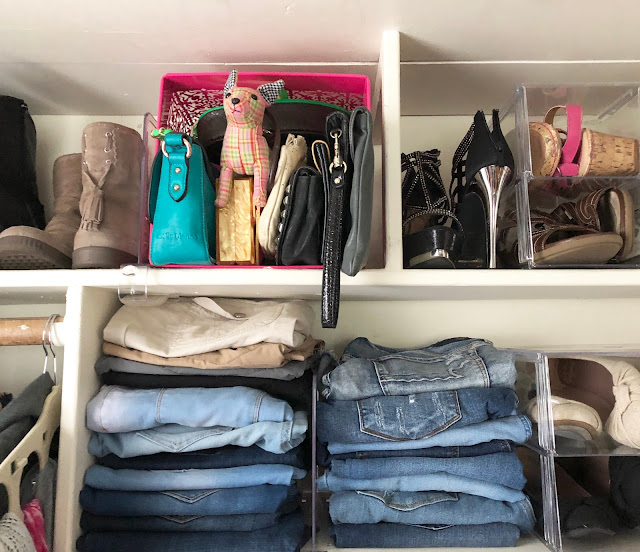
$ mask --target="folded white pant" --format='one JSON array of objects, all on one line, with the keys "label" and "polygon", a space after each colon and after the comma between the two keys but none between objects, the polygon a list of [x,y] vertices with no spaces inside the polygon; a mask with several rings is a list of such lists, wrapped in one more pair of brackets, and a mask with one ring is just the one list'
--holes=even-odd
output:
[{"label": "folded white pant", "polygon": [[[596,438],[602,432],[603,428],[601,419],[596,410],[588,405],[577,401],[551,395],[550,400],[553,422],[555,429],[555,434],[569,438],[589,440]],[[534,422],[539,423],[538,408],[538,400],[535,398],[527,404],[526,412]]]},{"label": "folded white pant", "polygon": [[[613,357],[585,356],[576,356],[569,359],[559,359],[558,372],[560,380],[572,390],[572,398],[588,404],[599,411],[602,420],[606,420],[604,429],[610,436],[621,444],[640,449],[640,371],[628,362]],[[566,397],[567,390],[563,391]]]},{"label": "folded white pant", "polygon": [[119,309],[104,329],[104,338],[107,342],[165,357],[178,357],[215,351],[225,348],[243,347],[262,342],[283,344],[292,347],[299,347],[310,333],[314,314],[309,304],[303,301],[259,301],[236,299],[196,297],[171,299],[159,306],[144,307],[125,305]]}]

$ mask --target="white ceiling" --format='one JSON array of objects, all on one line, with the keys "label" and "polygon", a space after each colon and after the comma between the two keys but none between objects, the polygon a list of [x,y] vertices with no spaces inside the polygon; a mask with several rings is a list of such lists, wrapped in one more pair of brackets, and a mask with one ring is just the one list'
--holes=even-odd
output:
[{"label": "white ceiling", "polygon": [[397,29],[404,33],[403,60],[439,61],[464,60],[546,60],[635,59],[640,55],[639,4],[631,0],[395,0],[93,0],[34,0],[19,2],[0,0],[0,60],[19,62],[98,62],[183,63],[317,61],[377,61],[381,32],[386,29]]},{"label": "white ceiling", "polygon": [[[0,92],[25,98],[33,114],[138,114],[155,111],[160,78],[166,72],[198,72],[259,69],[259,63],[276,63],[269,69],[287,71],[277,64],[301,63],[303,72],[311,62],[315,71],[366,73],[374,80],[383,30],[396,29],[401,32],[401,60],[427,62],[426,66],[404,66],[402,76],[403,113],[408,114],[455,114],[472,112],[475,105],[491,105],[510,94],[516,84],[525,81],[579,82],[611,80],[640,81],[640,3],[629,0],[397,0],[103,0],[33,0],[22,2],[0,0]],[[531,67],[530,61],[555,62]],[[593,63],[616,59],[615,65]]]}]

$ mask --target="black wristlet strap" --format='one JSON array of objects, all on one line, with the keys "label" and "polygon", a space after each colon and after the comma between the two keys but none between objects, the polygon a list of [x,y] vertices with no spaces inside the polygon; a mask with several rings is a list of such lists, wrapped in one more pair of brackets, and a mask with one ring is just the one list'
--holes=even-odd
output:
[{"label": "black wristlet strap", "polygon": [[335,328],[338,320],[340,293],[340,269],[342,261],[342,239],[344,215],[344,172],[342,166],[330,168],[329,148],[326,143],[317,142],[313,144],[314,152],[314,157],[322,174],[327,201],[325,216],[325,226],[322,257],[323,265],[321,320],[323,328]]},{"label": "black wristlet strap", "polygon": [[328,215],[326,223],[326,232],[323,247],[324,262],[322,292],[322,328],[335,328],[338,320],[340,297],[340,273],[343,252],[342,241],[344,217],[345,177],[343,168],[339,167],[332,170],[330,176],[330,191]]}]

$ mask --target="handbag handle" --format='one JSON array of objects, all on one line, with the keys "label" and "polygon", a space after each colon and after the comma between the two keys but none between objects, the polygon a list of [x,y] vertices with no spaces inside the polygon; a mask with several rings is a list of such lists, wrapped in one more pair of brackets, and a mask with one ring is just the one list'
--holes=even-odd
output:
[{"label": "handbag handle", "polygon": [[277,120],[268,109],[265,112],[265,118],[268,118],[273,130],[274,140],[269,159],[270,167],[267,188],[267,192],[270,193],[274,186],[278,162],[279,160],[281,145],[281,132]]}]

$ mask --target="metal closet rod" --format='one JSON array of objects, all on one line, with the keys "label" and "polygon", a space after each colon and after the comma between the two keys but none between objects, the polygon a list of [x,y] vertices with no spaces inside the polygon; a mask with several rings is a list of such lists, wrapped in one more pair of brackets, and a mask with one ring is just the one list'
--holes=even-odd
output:
[{"label": "metal closet rod", "polygon": [[43,331],[44,333],[44,342],[48,344],[50,335],[52,345],[59,346],[64,346],[64,317],[59,315],[51,326],[51,332],[48,327],[50,317],[16,318],[0,318],[0,346],[43,345]]}]

